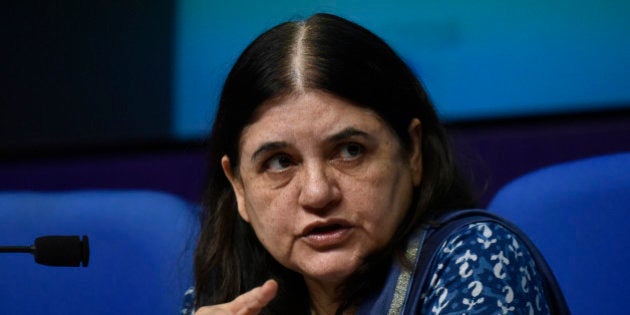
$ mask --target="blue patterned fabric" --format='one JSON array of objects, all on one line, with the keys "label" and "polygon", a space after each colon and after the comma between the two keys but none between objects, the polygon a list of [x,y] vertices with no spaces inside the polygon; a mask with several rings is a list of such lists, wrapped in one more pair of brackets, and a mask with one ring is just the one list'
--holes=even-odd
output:
[{"label": "blue patterned fabric", "polygon": [[195,310],[194,307],[195,293],[194,288],[190,288],[184,293],[183,307],[180,312],[180,315],[193,315]]},{"label": "blue patterned fabric", "polygon": [[456,232],[441,245],[436,259],[431,268],[431,280],[426,285],[421,296],[423,303],[421,314],[469,314],[523,314],[534,315],[550,313],[543,288],[542,280],[530,253],[516,236],[501,225],[493,222],[482,222],[468,225]]}]

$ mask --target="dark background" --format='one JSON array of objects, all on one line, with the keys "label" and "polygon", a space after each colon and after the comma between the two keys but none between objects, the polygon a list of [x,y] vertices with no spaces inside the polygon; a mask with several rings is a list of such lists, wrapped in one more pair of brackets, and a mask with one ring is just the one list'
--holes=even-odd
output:
[{"label": "dark background", "polygon": [[2,4],[3,44],[1,51],[3,93],[0,102],[0,147],[3,151],[75,146],[89,146],[134,141],[155,141],[165,139],[171,134],[171,86],[173,50],[173,0],[146,1],[18,1]]}]

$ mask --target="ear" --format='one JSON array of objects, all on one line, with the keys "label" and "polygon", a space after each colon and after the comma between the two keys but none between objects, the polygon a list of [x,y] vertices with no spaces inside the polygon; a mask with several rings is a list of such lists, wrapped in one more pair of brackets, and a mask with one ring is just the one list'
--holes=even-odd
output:
[{"label": "ear", "polygon": [[243,220],[249,223],[249,217],[246,210],[245,206],[244,189],[242,181],[240,177],[233,174],[231,166],[230,161],[227,155],[224,155],[221,160],[221,165],[224,173],[231,185],[234,192],[236,198],[238,211]]},{"label": "ear", "polygon": [[410,147],[409,164],[411,169],[412,175],[412,179],[414,186],[418,186],[422,179],[423,170],[422,161],[422,126],[420,120],[417,118],[413,118],[408,128],[408,130],[410,137]]}]

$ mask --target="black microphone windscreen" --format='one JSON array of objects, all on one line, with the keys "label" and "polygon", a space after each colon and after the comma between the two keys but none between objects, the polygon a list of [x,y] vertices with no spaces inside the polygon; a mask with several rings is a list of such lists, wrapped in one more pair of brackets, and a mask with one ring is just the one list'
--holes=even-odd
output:
[{"label": "black microphone windscreen", "polygon": [[83,241],[77,236],[44,236],[36,239],[34,245],[35,249],[34,254],[36,263],[52,266],[68,266],[77,267],[82,264],[84,267],[88,265],[89,257],[89,245],[87,236],[83,236]]}]

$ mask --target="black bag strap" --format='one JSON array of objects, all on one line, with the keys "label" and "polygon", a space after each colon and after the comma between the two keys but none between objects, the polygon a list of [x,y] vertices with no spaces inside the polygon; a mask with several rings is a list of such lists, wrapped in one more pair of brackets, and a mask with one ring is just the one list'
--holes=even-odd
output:
[{"label": "black bag strap", "polygon": [[[498,215],[485,210],[475,209],[468,209],[451,212],[439,217],[431,223],[433,227],[429,227],[427,235],[422,246],[416,267],[417,274],[410,290],[410,296],[419,296],[425,283],[430,280],[429,269],[436,256],[440,246],[452,233],[461,228],[470,224],[480,222],[495,222],[504,226],[518,237],[531,254],[543,279],[543,283],[551,313],[560,315],[571,314],[563,294],[551,269],[540,252],[530,239],[517,226]],[[407,303],[402,314],[419,314],[419,310],[420,305],[413,305],[416,303]]]}]

